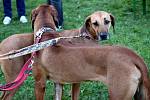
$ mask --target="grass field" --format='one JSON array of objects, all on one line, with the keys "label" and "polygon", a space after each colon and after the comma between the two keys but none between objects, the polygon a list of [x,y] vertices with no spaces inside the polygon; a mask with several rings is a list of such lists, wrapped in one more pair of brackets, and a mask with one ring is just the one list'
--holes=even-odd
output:
[{"label": "grass field", "polygon": [[[114,44],[119,45],[126,46],[132,49],[136,52],[142,57],[143,57],[146,63],[149,67],[150,70],[150,1],[147,0],[147,15],[143,16],[142,13],[142,0],[136,0],[136,6],[135,15],[134,15],[132,7],[132,0],[63,0],[64,20],[65,20],[64,25],[64,29],[68,29],[79,28],[83,23],[86,17],[93,12],[98,10],[102,10],[107,11],[111,13],[115,16],[116,22],[116,33],[113,33],[112,29],[110,30],[111,36],[110,40],[108,40],[104,42],[101,43],[103,44]],[[30,21],[30,16],[31,10],[41,4],[46,3],[46,0],[26,0],[26,9],[27,15],[29,22],[26,24],[22,24],[20,23],[18,17],[17,19],[16,4],[16,0],[11,0],[13,1],[12,6],[13,4],[13,17],[12,22],[11,24],[7,26],[3,25],[2,21],[3,19],[3,9],[2,0],[0,2],[0,41],[1,41],[5,38],[13,34],[17,34],[27,32],[32,32]],[[102,83],[98,82],[86,82],[82,83],[81,88],[80,100],[108,100],[108,96],[107,89]],[[19,90],[16,94],[14,98],[14,100],[35,100],[34,91],[33,86],[34,88],[34,82],[33,77],[29,77],[25,82],[25,83]],[[45,100],[53,100],[53,83],[49,81],[47,83]],[[70,86],[68,83],[64,88],[64,93],[63,100],[70,100]],[[4,78],[2,73],[0,73],[0,83],[4,82]]]}]

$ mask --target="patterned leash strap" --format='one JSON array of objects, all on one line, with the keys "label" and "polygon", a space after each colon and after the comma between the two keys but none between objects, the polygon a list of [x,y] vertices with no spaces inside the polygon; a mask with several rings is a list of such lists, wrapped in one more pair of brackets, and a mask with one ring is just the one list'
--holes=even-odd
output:
[{"label": "patterned leash strap", "polygon": [[69,37],[60,37],[49,40],[42,42],[31,45],[21,49],[13,51],[10,52],[2,55],[0,55],[0,59],[11,59],[17,57],[18,57],[29,54],[33,52],[35,52],[50,46],[56,45],[61,39],[66,39],[77,38],[81,36],[71,36]]}]

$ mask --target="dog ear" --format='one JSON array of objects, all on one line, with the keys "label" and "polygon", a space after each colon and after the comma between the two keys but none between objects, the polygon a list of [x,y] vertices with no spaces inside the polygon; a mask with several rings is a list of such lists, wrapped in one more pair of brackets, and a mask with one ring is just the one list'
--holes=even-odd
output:
[{"label": "dog ear", "polygon": [[58,22],[58,13],[55,7],[51,5],[50,6],[52,12],[51,13],[55,22],[55,24],[57,27],[59,23]]},{"label": "dog ear", "polygon": [[86,28],[84,28],[86,32],[87,32],[92,35],[93,38],[97,40],[98,38],[96,34],[94,33],[96,33],[94,29],[92,28],[91,17],[92,16],[88,16],[86,19],[84,27]]},{"label": "dog ear", "polygon": [[34,24],[37,14],[38,14],[36,9],[33,9],[31,15],[31,22],[32,28],[34,31]]},{"label": "dog ear", "polygon": [[113,32],[115,33],[115,19],[113,15],[111,14],[110,13],[111,23],[111,24],[113,28]]},{"label": "dog ear", "polygon": [[90,24],[89,26],[90,20],[92,18],[88,17],[87,17],[83,26],[81,29],[81,33],[83,33],[89,31],[89,30]]},{"label": "dog ear", "polygon": [[92,17],[88,16],[85,21],[85,27],[88,28],[90,27],[91,19],[91,18]]}]

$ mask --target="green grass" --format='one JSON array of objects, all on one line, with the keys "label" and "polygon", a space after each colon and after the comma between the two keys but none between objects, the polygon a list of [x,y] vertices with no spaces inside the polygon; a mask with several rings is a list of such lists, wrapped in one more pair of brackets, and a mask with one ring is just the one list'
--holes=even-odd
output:
[{"label": "green grass", "polygon": [[[115,16],[116,22],[116,33],[112,33],[112,28],[110,31],[111,35],[111,39],[101,43],[104,44],[113,44],[120,45],[128,47],[132,49],[136,52],[142,57],[143,57],[146,63],[149,67],[150,70],[150,1],[147,0],[147,15],[143,16],[142,13],[142,0],[136,0],[136,12],[134,17],[134,15],[132,7],[132,0],[63,0],[64,20],[65,20],[64,25],[64,29],[68,29],[79,28],[83,23],[86,17],[93,12],[98,10],[102,10],[107,11],[111,13]],[[21,24],[18,19],[17,17],[16,6],[16,0],[12,0],[13,2],[13,17],[12,22],[10,25],[6,26],[2,24],[3,16],[3,8],[2,1],[0,1],[0,41],[9,36],[16,33],[32,32],[30,21],[30,14],[32,9],[36,7],[40,4],[42,4],[46,2],[46,0],[26,0],[26,7],[27,15],[29,22],[26,24]],[[82,83],[81,88],[80,100],[108,100],[108,96],[107,89],[102,83],[98,82],[86,82]],[[19,90],[16,94],[14,98],[14,100],[35,100],[34,91],[34,82],[33,77],[29,77],[25,82],[25,83]],[[52,82],[48,81],[47,83],[45,100],[51,100],[53,99],[54,91],[53,93],[54,88],[52,87],[54,87]],[[69,84],[67,84],[64,88],[64,93],[63,100],[69,100],[71,95],[69,94],[71,93]],[[0,73],[1,77],[0,76],[1,83],[3,82],[4,84],[4,77],[2,73]]]}]

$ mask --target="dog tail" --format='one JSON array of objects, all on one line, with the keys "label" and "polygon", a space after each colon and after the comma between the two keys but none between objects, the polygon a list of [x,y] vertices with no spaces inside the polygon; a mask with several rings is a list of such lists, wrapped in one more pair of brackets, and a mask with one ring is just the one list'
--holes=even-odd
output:
[{"label": "dog tail", "polygon": [[144,86],[142,82],[141,82],[138,87],[136,92],[134,96],[134,100],[149,100],[148,93],[145,86]]},{"label": "dog tail", "polygon": [[134,61],[136,66],[140,71],[142,76],[141,77],[141,82],[140,82],[136,92],[134,96],[134,99],[137,100],[150,100],[150,81],[148,73],[148,68],[144,62],[144,60],[138,56],[137,56],[135,60]]}]

